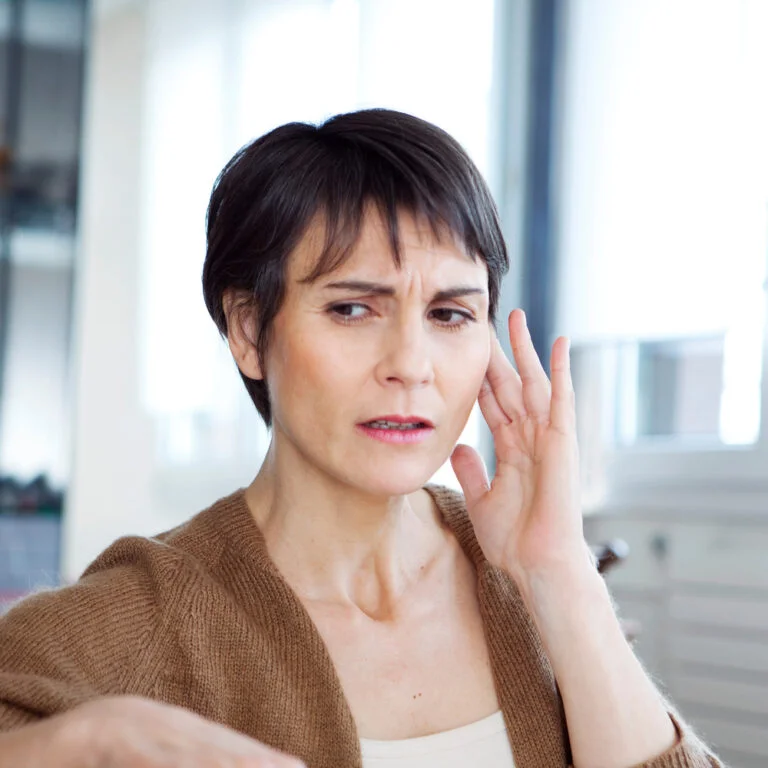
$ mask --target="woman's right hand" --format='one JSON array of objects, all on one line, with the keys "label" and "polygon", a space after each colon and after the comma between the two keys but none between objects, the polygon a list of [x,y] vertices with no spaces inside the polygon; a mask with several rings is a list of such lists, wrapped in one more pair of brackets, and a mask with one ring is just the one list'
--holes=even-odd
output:
[{"label": "woman's right hand", "polygon": [[89,751],[77,765],[101,768],[305,768],[302,761],[182,708],[134,696],[120,696],[93,700],[61,716],[70,719],[69,729],[62,723],[65,732],[69,730],[70,737],[89,746]]}]

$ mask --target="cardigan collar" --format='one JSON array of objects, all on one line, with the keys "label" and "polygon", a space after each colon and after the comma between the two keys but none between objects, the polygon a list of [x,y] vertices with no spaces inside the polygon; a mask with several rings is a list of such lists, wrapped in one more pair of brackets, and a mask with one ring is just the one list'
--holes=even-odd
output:
[{"label": "cardigan collar", "polygon": [[[445,521],[474,565],[478,575],[478,597],[497,695],[504,717],[517,768],[551,768],[568,765],[568,749],[564,715],[552,670],[536,627],[513,580],[505,573],[488,563],[478,543],[461,494],[445,487],[431,484],[425,486]],[[304,647],[320,661],[312,673],[332,696],[334,706],[327,712],[328,726],[317,742],[318,752],[312,768],[337,768],[341,765],[362,768],[359,738],[353,716],[327,648],[314,622],[269,555],[264,538],[247,505],[243,488],[210,508],[214,516],[209,522],[228,538],[223,553],[240,561],[245,581],[258,581],[269,590],[270,598],[285,603],[293,624],[287,631],[300,634]],[[238,590],[241,602],[259,601],[254,589]]]}]

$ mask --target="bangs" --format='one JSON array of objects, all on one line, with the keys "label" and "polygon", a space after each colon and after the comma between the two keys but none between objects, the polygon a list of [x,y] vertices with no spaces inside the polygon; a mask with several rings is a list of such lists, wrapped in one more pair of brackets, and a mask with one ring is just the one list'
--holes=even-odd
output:
[{"label": "bangs", "polygon": [[474,262],[479,257],[486,261],[492,260],[499,245],[492,233],[483,229],[478,210],[472,205],[473,197],[438,163],[436,158],[426,153],[406,156],[387,153],[382,158],[382,146],[378,152],[343,143],[330,147],[332,157],[325,157],[319,168],[307,170],[310,177],[317,170],[317,179],[305,179],[317,190],[316,207],[310,219],[322,223],[324,230],[323,246],[314,266],[300,282],[311,283],[343,266],[357,246],[366,218],[377,214],[386,231],[393,260],[398,269],[402,263],[402,248],[399,219],[405,213],[429,229],[436,243],[451,241],[461,245],[469,258]]},{"label": "bangs", "polygon": [[386,230],[390,253],[398,270],[402,264],[402,245],[400,233],[400,221],[403,215],[409,215],[428,230],[435,244],[451,243],[460,245],[470,260],[476,263],[478,254],[471,250],[465,240],[460,240],[454,228],[441,217],[428,218],[422,211],[408,209],[401,205],[392,210],[384,208],[379,201],[364,200],[362,205],[355,204],[352,209],[332,209],[320,208],[312,220],[322,227],[324,234],[322,248],[311,270],[299,279],[299,283],[310,284],[342,267],[352,255],[359,241],[365,222],[376,216]]}]

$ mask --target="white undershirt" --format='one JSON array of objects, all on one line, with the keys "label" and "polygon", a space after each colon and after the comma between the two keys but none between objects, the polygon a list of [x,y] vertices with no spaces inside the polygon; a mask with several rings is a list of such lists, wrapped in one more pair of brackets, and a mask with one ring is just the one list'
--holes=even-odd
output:
[{"label": "white undershirt", "polygon": [[364,768],[465,768],[469,766],[481,766],[485,768],[514,768],[514,761],[506,730],[502,712],[498,711],[486,718],[462,727],[426,736],[399,740],[381,740],[360,739]]}]

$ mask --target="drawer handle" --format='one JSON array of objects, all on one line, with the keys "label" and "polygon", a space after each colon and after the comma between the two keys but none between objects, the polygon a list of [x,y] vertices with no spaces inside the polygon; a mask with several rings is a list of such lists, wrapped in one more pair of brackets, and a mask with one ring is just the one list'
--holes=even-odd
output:
[{"label": "drawer handle", "polygon": [[664,560],[668,556],[669,546],[667,537],[661,534],[657,534],[650,539],[650,548],[655,557],[659,560]]}]

